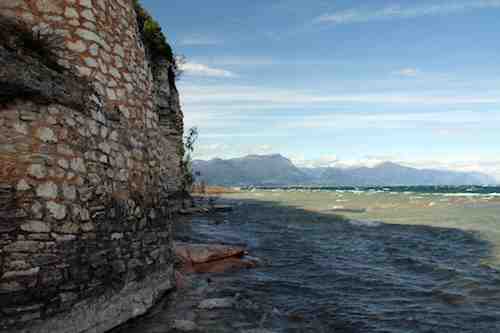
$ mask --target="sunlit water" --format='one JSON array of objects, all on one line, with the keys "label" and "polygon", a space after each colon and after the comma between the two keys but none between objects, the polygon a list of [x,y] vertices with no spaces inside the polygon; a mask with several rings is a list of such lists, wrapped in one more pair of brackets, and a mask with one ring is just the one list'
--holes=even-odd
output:
[{"label": "sunlit water", "polygon": [[[391,189],[373,190],[356,190],[275,190],[244,192],[224,197],[241,200],[251,199],[283,207],[297,207],[311,212],[310,222],[300,214],[282,218],[270,217],[267,223],[280,231],[267,236],[268,229],[255,238],[255,249],[269,249],[266,254],[274,258],[281,269],[272,269],[267,279],[275,288],[263,285],[272,293],[280,293],[284,304],[293,305],[313,321],[325,324],[325,330],[364,332],[500,332],[500,199],[494,190],[487,193],[462,192],[456,189],[433,191]],[[344,217],[338,221],[322,219],[323,214],[339,214]],[[331,323],[336,320],[344,322],[343,329]]]},{"label": "sunlit water", "polygon": [[[320,190],[288,189],[278,189],[242,192],[225,196],[230,198],[249,199],[272,202],[282,205],[297,207],[323,213],[340,215],[350,219],[353,224],[363,224],[375,226],[381,223],[412,225],[425,225],[446,228],[454,228],[478,233],[478,237],[491,243],[492,247],[490,256],[481,259],[484,264],[500,267],[500,188],[434,187],[408,187],[400,188],[343,189]],[[348,210],[359,210],[353,213]]]}]

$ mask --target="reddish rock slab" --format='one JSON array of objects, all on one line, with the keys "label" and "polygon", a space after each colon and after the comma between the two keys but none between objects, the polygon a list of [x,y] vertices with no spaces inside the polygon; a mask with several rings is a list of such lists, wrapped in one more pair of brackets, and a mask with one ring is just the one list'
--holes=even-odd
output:
[{"label": "reddish rock slab", "polygon": [[245,253],[245,249],[241,247],[212,244],[191,244],[176,242],[174,246],[176,256],[186,263],[191,263],[194,265],[207,263],[224,259],[235,257],[242,257]]},{"label": "reddish rock slab", "polygon": [[174,245],[175,254],[182,263],[178,273],[181,275],[191,273],[220,273],[244,269],[255,268],[259,261],[249,257],[245,257],[245,249],[241,247],[212,244],[193,244],[177,242]]},{"label": "reddish rock slab", "polygon": [[221,273],[246,269],[254,268],[258,265],[256,261],[243,258],[229,258],[220,260],[191,266],[195,273]]}]

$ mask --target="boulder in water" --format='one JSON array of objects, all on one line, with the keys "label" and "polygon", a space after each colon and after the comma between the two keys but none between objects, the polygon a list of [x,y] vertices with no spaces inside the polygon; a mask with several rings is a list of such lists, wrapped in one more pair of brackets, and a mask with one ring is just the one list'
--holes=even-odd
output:
[{"label": "boulder in water", "polygon": [[193,264],[201,264],[219,260],[234,257],[242,257],[245,253],[245,249],[241,247],[212,244],[191,244],[176,242],[174,246],[175,253],[183,262],[190,262]]},{"label": "boulder in water", "polygon": [[181,272],[186,273],[221,273],[234,270],[253,268],[257,266],[258,261],[252,258],[245,258],[245,249],[241,247],[212,244],[192,244],[176,242],[174,246],[174,250],[177,257],[181,262],[182,266]]}]

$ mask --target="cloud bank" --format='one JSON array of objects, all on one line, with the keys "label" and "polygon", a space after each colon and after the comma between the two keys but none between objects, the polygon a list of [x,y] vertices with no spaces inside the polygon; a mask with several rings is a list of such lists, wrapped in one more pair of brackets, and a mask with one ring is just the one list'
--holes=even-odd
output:
[{"label": "cloud bank", "polygon": [[214,77],[225,78],[229,78],[236,77],[236,74],[230,71],[222,69],[211,67],[204,64],[189,62],[179,64],[180,69],[187,75],[195,76]]},{"label": "cloud bank", "polygon": [[494,8],[500,8],[500,0],[474,0],[472,1],[458,1],[438,3],[431,3],[414,6],[409,6],[395,5],[372,9],[354,8],[331,13],[324,14],[316,18],[314,21],[319,23],[342,24],[365,23],[365,22],[389,20],[394,19],[408,19],[426,16],[447,15],[456,14],[471,10]]}]

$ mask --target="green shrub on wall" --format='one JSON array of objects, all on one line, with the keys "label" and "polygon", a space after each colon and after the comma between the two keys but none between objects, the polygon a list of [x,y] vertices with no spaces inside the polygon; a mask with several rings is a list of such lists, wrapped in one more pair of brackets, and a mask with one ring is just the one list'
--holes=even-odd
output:
[{"label": "green shrub on wall", "polygon": [[175,58],[171,47],[167,41],[158,22],[154,20],[148,12],[140,5],[139,0],[133,0],[134,8],[137,14],[137,18],[139,29],[142,35],[145,44],[153,60],[158,60],[162,58],[175,65]]}]

